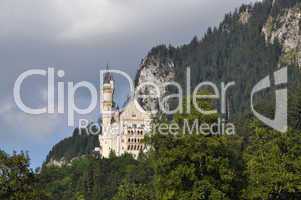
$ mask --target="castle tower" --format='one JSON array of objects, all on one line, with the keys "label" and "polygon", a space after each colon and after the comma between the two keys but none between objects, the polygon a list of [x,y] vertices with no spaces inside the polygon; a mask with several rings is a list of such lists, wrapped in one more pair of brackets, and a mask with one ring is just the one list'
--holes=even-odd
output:
[{"label": "castle tower", "polygon": [[147,113],[141,112],[141,110],[137,108],[133,100],[129,100],[122,112],[119,112],[118,105],[115,106],[113,98],[114,94],[114,81],[111,73],[107,72],[104,76],[103,85],[101,89],[102,98],[101,102],[102,118],[102,134],[99,135],[99,148],[96,148],[96,151],[99,152],[102,157],[107,158],[109,157],[111,152],[113,152],[118,156],[119,156],[125,153],[131,153],[136,159],[140,152],[144,151],[145,147],[143,143],[144,133],[150,131],[150,124],[151,116]]},{"label": "castle tower", "polygon": [[102,92],[103,99],[101,104],[102,106],[102,124],[103,130],[105,130],[110,126],[112,118],[113,110],[113,104],[114,86],[114,81],[113,81],[111,73],[106,73],[104,79],[103,85]]},{"label": "castle tower", "polygon": [[102,113],[102,133],[99,137],[100,147],[100,151],[99,151],[103,157],[109,157],[111,150],[115,150],[115,140],[112,134],[111,133],[111,126],[112,118],[114,113],[113,108],[114,83],[111,73],[107,72],[104,76],[103,85],[101,89],[102,97],[101,107]]}]

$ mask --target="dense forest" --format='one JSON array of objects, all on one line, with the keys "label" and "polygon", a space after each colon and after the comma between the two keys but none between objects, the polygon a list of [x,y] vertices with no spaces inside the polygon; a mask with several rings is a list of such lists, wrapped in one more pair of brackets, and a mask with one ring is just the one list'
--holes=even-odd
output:
[{"label": "dense forest", "polygon": [[[64,140],[55,146],[47,157],[47,161],[64,158],[69,161],[76,156],[76,159],[61,167],[45,165],[35,172],[29,168],[30,159],[25,153],[9,155],[4,152],[0,152],[0,199],[15,200],[23,199],[44,200],[70,200],[174,200],[263,199],[301,199],[301,100],[300,73],[296,63],[283,61],[283,51],[280,41],[275,40],[274,43],[267,43],[261,31],[269,16],[278,16],[286,9],[297,5],[301,1],[295,0],[265,0],[253,5],[245,5],[231,13],[227,14],[218,27],[209,28],[202,39],[195,38],[187,45],[176,47],[162,45],[154,48],[150,51],[149,56],[159,57],[162,61],[171,59],[175,63],[176,71],[176,79],[180,84],[185,84],[184,75],[186,67],[190,65],[192,72],[192,87],[202,81],[222,82],[237,81],[236,90],[231,91],[230,99],[231,117],[240,125],[236,135],[228,136],[224,135],[216,136],[194,134],[184,135],[163,135],[156,133],[145,138],[145,142],[150,149],[145,153],[141,153],[137,160],[126,154],[117,158],[113,151],[108,159],[100,158],[91,153],[97,142],[97,137],[88,134],[78,135],[78,129],[75,130],[73,136]],[[249,95],[253,85],[270,73],[276,70],[280,66],[288,66],[289,72],[289,129],[287,133],[279,133],[265,126],[246,111],[249,104]],[[190,115],[178,113],[168,120],[162,116],[153,123],[176,123],[183,129],[183,119],[198,119],[202,122],[214,122],[218,116],[210,117],[201,114],[193,110]],[[270,93],[262,94],[260,108],[266,113],[273,113],[274,102],[273,98],[267,98]],[[240,14],[247,10],[251,13],[248,23],[240,23]],[[202,106],[215,106],[215,102],[199,101]]]},{"label": "dense forest", "polygon": [[73,132],[72,136],[68,138],[66,138],[59,142],[58,144],[54,145],[52,149],[47,156],[46,159],[45,163],[50,163],[52,159],[53,160],[65,162],[68,162],[74,158],[89,154],[92,154],[95,148],[99,146],[98,137],[97,135],[93,135],[86,132],[86,129],[81,129],[81,133],[77,127]]},{"label": "dense forest", "polygon": [[[151,147],[147,153],[141,153],[137,161],[130,155],[126,154],[117,158],[113,151],[108,159],[104,159],[91,156],[81,157],[62,167],[46,166],[39,173],[35,173],[30,170],[28,157],[24,154],[19,155],[15,154],[10,156],[1,151],[0,162],[2,166],[0,183],[1,187],[0,194],[0,199],[30,199],[53,200],[58,199],[67,200],[72,199],[81,200],[85,199],[90,200],[98,199],[109,200],[132,200],[175,199],[184,200],[215,199],[301,199],[301,136],[299,131],[291,129],[286,133],[282,134],[265,127],[255,119],[250,119],[247,124],[246,130],[249,136],[247,137],[237,135],[229,136],[208,136],[197,134],[169,135],[155,134],[145,138],[145,143]],[[194,115],[192,119],[198,119],[208,123],[216,120],[193,111]],[[188,117],[184,114],[175,114],[175,122],[180,123]],[[203,105],[203,101],[198,102]]]},{"label": "dense forest", "polygon": [[[176,81],[180,83],[183,89],[186,89],[186,73],[187,67],[191,67],[191,88],[194,89],[197,84],[206,81],[210,81],[219,85],[223,82],[227,83],[234,81],[236,87],[228,91],[229,112],[232,113],[232,118],[240,118],[242,114],[249,110],[251,89],[261,79],[270,74],[280,67],[289,66],[290,81],[291,87],[295,87],[300,81],[300,76],[295,76],[298,72],[295,63],[285,62],[281,59],[283,51],[281,44],[277,39],[272,43],[266,42],[262,29],[267,21],[268,17],[275,16],[279,16],[286,9],[293,6],[300,1],[294,0],[268,0],[256,3],[253,5],[244,5],[237,9],[233,12],[225,15],[224,20],[220,23],[218,27],[209,28],[202,38],[194,37],[189,44],[177,47],[162,45],[155,47],[149,52],[148,57],[153,57],[161,61],[162,68],[165,62],[169,62],[170,60],[174,63],[176,75]],[[243,12],[248,12],[248,23],[242,23],[240,19]],[[139,70],[136,77],[136,84],[140,74]],[[262,94],[265,98],[267,94]]]}]

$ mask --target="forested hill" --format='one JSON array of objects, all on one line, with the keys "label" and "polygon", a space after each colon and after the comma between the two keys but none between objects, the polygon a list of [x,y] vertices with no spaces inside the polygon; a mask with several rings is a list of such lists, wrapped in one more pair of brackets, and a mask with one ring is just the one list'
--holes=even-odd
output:
[{"label": "forested hill", "polygon": [[[251,89],[257,82],[270,73],[283,66],[289,66],[290,75],[290,80],[295,86],[295,81],[299,76],[297,67],[301,67],[300,4],[300,0],[266,0],[250,5],[244,5],[234,11],[234,12],[226,14],[224,20],[220,23],[218,27],[209,28],[202,38],[195,37],[189,44],[177,47],[162,45],[153,48],[145,58],[136,76],[136,84],[140,84],[150,80],[159,83],[170,80],[174,80],[178,82],[186,89],[186,68],[190,66],[191,70],[192,88],[201,82],[206,81],[211,81],[215,83],[219,86],[222,81],[227,82],[235,81],[236,85],[229,92],[229,98],[230,112],[233,113],[232,117],[242,113],[249,109],[250,101],[249,103]],[[163,94],[169,92],[162,89]],[[146,100],[145,104],[152,104]],[[291,74],[298,74],[296,77]]]},{"label": "forested hill", "polygon": [[[169,80],[174,80],[178,82],[185,88],[185,73],[188,65],[191,69],[192,88],[202,81],[212,81],[219,85],[222,81],[226,83],[232,81],[237,82],[234,88],[228,91],[228,100],[231,116],[229,117],[239,119],[249,110],[250,102],[250,93],[253,86],[264,77],[280,67],[289,66],[290,80],[290,87],[292,88],[290,96],[298,103],[298,99],[294,97],[300,74],[299,69],[301,66],[301,30],[300,26],[301,22],[300,15],[301,11],[300,0],[266,0],[250,5],[244,5],[237,9],[231,13],[226,14],[224,19],[217,27],[209,28],[201,39],[196,37],[188,44],[177,47],[162,45],[152,48],[148,55],[144,59],[136,76],[136,84],[152,81],[161,84]],[[54,160],[60,162],[68,161],[72,158],[91,153],[96,145],[97,141],[97,137],[89,136],[79,136],[75,134],[70,138],[68,138],[55,145],[47,157],[47,163]],[[299,112],[295,104],[290,104],[291,112],[289,116],[293,118],[289,120],[291,127],[301,127]],[[264,99],[268,99],[268,107],[273,104],[274,98],[266,98],[268,94],[263,94]],[[155,104],[150,101],[146,101],[145,104]],[[168,91],[162,91],[163,94]]]},{"label": "forested hill", "polygon": [[[47,158],[47,162],[54,160],[63,161],[78,157],[69,165],[43,167],[40,173],[36,174],[29,170],[29,160],[23,155],[8,155],[0,150],[0,165],[6,166],[0,169],[0,199],[20,199],[67,200],[71,199],[80,200],[178,200],[205,200],[209,199],[220,200],[253,200],[257,199],[270,200],[280,200],[301,199],[301,89],[300,85],[301,49],[301,0],[264,0],[253,5],[245,5],[226,16],[217,28],[209,28],[202,39],[194,38],[189,44],[177,47],[163,45],[153,48],[143,61],[136,78],[136,85],[149,80],[161,84],[168,80],[174,80],[184,85],[184,75],[186,67],[190,65],[192,72],[192,87],[202,81],[222,82],[236,81],[236,90],[231,90],[230,103],[233,115],[242,116],[239,120],[244,128],[240,130],[234,135],[220,135],[216,136],[199,134],[195,131],[191,134],[154,134],[145,138],[145,144],[150,147],[148,151],[139,155],[137,160],[127,154],[117,157],[112,153],[109,158],[96,158],[92,156],[80,156],[91,153],[98,141],[96,136],[78,135],[77,128],[72,137],[66,139],[54,146]],[[250,89],[260,80],[270,73],[284,66],[289,67],[289,130],[285,133],[280,133],[266,126],[251,115],[242,114],[249,103]],[[193,107],[190,114],[177,113],[173,116],[173,122],[183,129],[183,120],[187,119],[192,126],[194,118],[209,125],[217,121],[217,116],[203,115]],[[274,108],[273,95],[264,99],[263,113],[270,111],[270,107]],[[208,108],[215,105],[201,100],[198,106]],[[155,121],[157,126],[164,122]],[[143,102],[152,106],[150,101]],[[170,121],[165,120],[164,125]],[[263,97],[270,94],[262,94]]]},{"label": "forested hill", "polygon": [[77,158],[84,155],[88,155],[92,154],[95,148],[99,146],[98,136],[97,135],[93,135],[86,133],[84,129],[80,132],[78,128],[75,128],[72,136],[61,141],[55,145],[54,145],[52,149],[47,156],[45,165],[46,164],[51,165],[61,166],[69,163],[72,159]]}]

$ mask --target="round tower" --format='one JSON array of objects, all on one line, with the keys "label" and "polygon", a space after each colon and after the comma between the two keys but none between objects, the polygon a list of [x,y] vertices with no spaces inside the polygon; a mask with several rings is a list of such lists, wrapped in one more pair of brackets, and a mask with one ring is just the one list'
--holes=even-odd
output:
[{"label": "round tower", "polygon": [[106,128],[110,126],[113,115],[113,102],[114,86],[114,82],[110,73],[106,73],[104,79],[104,81],[102,91],[103,100],[102,103],[102,125],[104,132],[106,129]]}]

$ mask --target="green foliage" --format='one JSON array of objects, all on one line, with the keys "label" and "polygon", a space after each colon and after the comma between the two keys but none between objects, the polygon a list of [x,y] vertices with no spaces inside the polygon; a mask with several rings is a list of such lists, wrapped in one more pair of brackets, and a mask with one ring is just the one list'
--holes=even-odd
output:
[{"label": "green foliage", "polygon": [[[176,81],[181,84],[183,89],[186,89],[186,71],[187,67],[191,67],[191,87],[195,88],[198,83],[205,81],[211,81],[217,84],[236,81],[235,89],[229,90],[228,97],[228,101],[230,105],[230,111],[233,115],[239,113],[248,108],[250,104],[249,99],[249,95],[254,84],[271,72],[276,70],[278,65],[281,52],[281,46],[277,41],[272,44],[266,43],[264,36],[261,31],[268,18],[271,13],[272,5],[272,1],[268,0],[261,3],[256,3],[252,6],[248,6],[250,11],[251,16],[248,24],[241,24],[239,20],[240,16],[239,10],[235,10],[233,13],[227,14],[218,27],[213,28],[209,28],[205,35],[201,40],[194,38],[190,44],[184,45],[176,48],[171,46],[167,47],[165,45],[161,45],[154,48],[149,52],[149,56],[159,58],[164,64],[164,60],[171,60],[175,63]],[[240,10],[244,10],[246,6],[243,6]]]},{"label": "green foliage", "polygon": [[[69,165],[60,168],[54,167],[45,167],[39,175],[33,173],[28,167],[28,159],[23,154],[10,156],[1,151],[1,177],[0,182],[1,186],[0,195],[1,199],[44,199],[73,199],[96,200],[100,199],[109,200],[170,200],[232,199],[300,199],[301,181],[301,138],[300,133],[292,130],[285,134],[275,132],[262,126],[256,121],[252,121],[248,130],[250,136],[247,141],[238,136],[204,136],[195,134],[182,136],[164,135],[156,134],[146,139],[147,144],[151,147],[148,153],[140,156],[139,160],[134,160],[129,154],[121,157],[114,157],[107,159],[97,159],[88,156],[74,161]],[[41,188],[46,189],[44,193]]]},{"label": "green foliage", "polygon": [[22,152],[19,154],[15,153],[11,156],[0,150],[0,199],[7,200],[29,200],[27,199],[36,200],[46,200],[49,198],[44,191],[43,191],[38,183],[37,175],[29,168],[29,160],[27,155]]},{"label": "green foliage", "polygon": [[114,196],[113,200],[153,200],[154,198],[152,191],[147,187],[146,186],[141,184],[137,184],[126,182],[125,182],[119,186],[117,194]]},{"label": "green foliage", "polygon": [[[228,100],[232,109],[230,112],[237,115],[242,128],[237,136],[207,136],[194,134],[188,135],[163,135],[155,134],[145,139],[149,151],[145,154],[141,154],[138,160],[133,159],[129,154],[118,157],[112,151],[109,159],[98,159],[89,155],[98,144],[97,136],[92,136],[87,133],[79,136],[79,129],[75,130],[73,136],[64,140],[55,146],[47,157],[46,163],[53,159],[59,160],[63,158],[68,161],[75,157],[80,157],[62,168],[44,166],[40,174],[33,173],[29,166],[29,158],[23,154],[10,156],[0,150],[0,199],[9,200],[37,199],[46,200],[71,200],[185,200],[266,199],[301,199],[301,138],[300,134],[301,124],[301,108],[300,75],[293,63],[288,62],[295,58],[295,53],[291,52],[280,60],[281,48],[278,41],[273,44],[267,44],[261,31],[269,16],[275,17],[285,9],[295,4],[301,0],[277,0],[272,7],[273,0],[267,0],[250,6],[244,6],[232,13],[226,15],[222,23],[216,28],[210,28],[200,41],[196,36],[190,44],[176,47],[162,45],[152,49],[148,56],[158,57],[163,63],[171,60],[175,63],[177,81],[183,85],[187,82],[184,78],[186,66],[190,66],[192,71],[192,88],[202,81],[230,82],[235,80],[237,84],[235,91],[230,91]],[[248,115],[244,115],[243,111],[249,104],[249,95],[253,85],[265,76],[276,69],[279,61],[290,64],[292,71],[288,77],[292,80],[290,87],[294,89],[290,97],[290,131],[285,134],[278,133],[263,126]],[[218,115],[207,116],[200,114],[195,108],[190,114],[175,114],[172,120],[182,127],[185,118],[191,123],[197,118],[200,122],[214,123]],[[240,12],[249,8],[251,15],[248,24],[241,24],[239,20]],[[262,113],[268,113],[273,114],[272,107],[273,100],[269,99],[260,105]],[[211,109],[215,103],[203,101],[199,104],[205,109]],[[170,122],[164,116],[154,123]],[[184,101],[184,109],[191,100]]]},{"label": "green foliage", "polygon": [[129,155],[125,155],[121,157],[114,156],[108,159],[96,159],[93,157],[84,157],[77,160],[73,161],[71,165],[59,168],[57,167],[45,167],[40,175],[41,185],[44,185],[48,192],[52,194],[52,200],[60,199],[64,200],[75,199],[79,199],[96,200],[100,199],[107,200],[111,200],[116,193],[117,195],[118,188],[122,182],[126,180],[132,183],[145,183],[149,182],[149,177],[153,174],[150,168],[142,161],[139,162],[135,160]]},{"label": "green foliage", "polygon": [[[208,115],[203,114],[197,110],[196,106],[200,109],[204,110],[205,111],[211,111],[216,109],[215,106],[215,102],[208,99],[196,99],[196,105],[193,104],[193,99],[189,96],[185,98],[184,98],[182,106],[183,108],[183,112],[176,113],[173,117],[174,122],[178,123],[183,129],[183,127],[185,122],[192,126],[196,119],[199,123],[206,123],[210,124],[216,122],[218,118],[218,113],[214,114]],[[202,92],[198,94],[207,95],[212,94],[208,91],[202,91]],[[188,107],[190,108],[189,112],[187,108]],[[189,105],[186,104],[190,103],[189,104]]]},{"label": "green foliage", "polygon": [[250,142],[243,154],[246,165],[245,173],[247,177],[248,185],[246,189],[243,193],[244,198],[251,199],[301,199],[301,138],[300,133],[291,130],[287,133],[283,134],[252,124],[253,133]]},{"label": "green foliage", "polygon": [[72,137],[67,138],[61,141],[52,148],[52,149],[47,156],[46,161],[46,163],[50,162],[51,159],[58,160],[64,159],[65,161],[69,161],[75,157],[79,157],[83,155],[88,155],[92,153],[95,147],[99,146],[98,137],[98,135],[94,135],[87,133],[84,128],[81,132],[80,132],[78,128],[76,128],[73,133]]},{"label": "green foliage", "polygon": [[240,155],[240,146],[241,142],[239,138],[233,137],[207,137],[200,135],[170,136],[156,135],[151,138],[149,142],[153,148],[149,153],[152,166],[155,172],[154,181],[157,199],[201,199],[213,199],[217,195],[224,200],[225,198],[232,199],[237,198],[238,192],[243,185],[240,173],[242,166],[242,159]]},{"label": "green foliage", "polygon": [[290,127],[297,130],[301,130],[301,91],[300,82],[294,89],[293,87],[293,92],[289,93],[289,105],[288,109],[289,123]]}]

